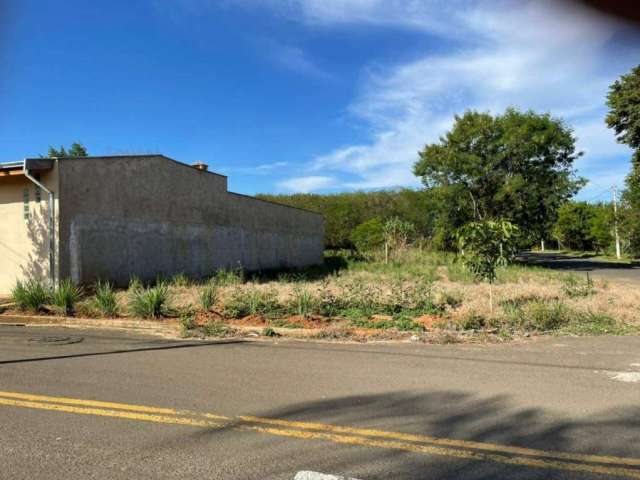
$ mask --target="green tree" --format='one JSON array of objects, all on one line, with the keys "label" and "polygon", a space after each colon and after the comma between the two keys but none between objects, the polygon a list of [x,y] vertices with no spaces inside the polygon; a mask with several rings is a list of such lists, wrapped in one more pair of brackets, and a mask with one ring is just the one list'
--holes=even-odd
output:
[{"label": "green tree", "polygon": [[494,116],[469,110],[463,116],[455,116],[454,127],[435,143],[427,145],[419,154],[419,159],[414,166],[414,174],[420,177],[427,190],[440,200],[437,204],[440,228],[451,233],[444,243],[449,243],[456,228],[469,222],[487,219],[500,219],[514,223],[531,242],[541,240],[548,236],[560,206],[583,186],[586,181],[575,176],[573,163],[582,153],[576,152],[574,132],[561,121],[546,114],[538,114],[532,111],[522,112],[510,107],[503,114]]},{"label": "green tree", "polygon": [[586,251],[594,249],[594,239],[592,233],[592,226],[595,215],[593,206],[585,202],[568,202],[559,209],[557,220],[553,230],[553,235],[559,242],[563,248]]},{"label": "green tree", "polygon": [[627,245],[633,255],[640,256],[640,64],[627,74],[622,76],[610,86],[607,98],[607,103],[609,111],[606,117],[607,126],[615,131],[617,141],[627,145],[633,149],[631,172],[626,178],[626,188],[622,196],[623,209],[622,222],[622,230],[627,238]]},{"label": "green tree", "polygon": [[262,194],[257,196],[262,199],[310,210],[323,214],[326,220],[325,231],[325,243],[328,248],[350,248],[354,246],[352,239],[352,233],[357,226],[374,218],[385,219],[397,217],[415,226],[417,236],[428,238],[432,236],[435,223],[437,210],[434,206],[436,200],[430,193],[423,190],[400,189],[385,191],[363,192],[354,192],[324,195],[312,194],[270,195]]},{"label": "green tree", "polygon": [[384,223],[378,218],[373,218],[357,226],[351,233],[351,241],[359,252],[366,254],[381,248],[384,244],[385,240],[384,233]]},{"label": "green tree", "polygon": [[88,153],[86,149],[80,142],[75,142],[69,147],[68,151],[63,145],[58,149],[50,146],[47,153],[47,157],[87,157]]},{"label": "green tree", "polygon": [[606,252],[613,243],[614,239],[614,223],[613,208],[611,204],[602,203],[602,204],[592,206],[593,213],[590,224],[590,236],[592,240],[594,250],[597,252]]},{"label": "green tree", "polygon": [[496,279],[498,267],[505,266],[514,259],[517,249],[518,227],[506,221],[485,220],[470,222],[457,231],[458,243],[464,264],[478,279],[489,283],[489,297],[490,309],[493,314],[493,299],[492,286]]}]

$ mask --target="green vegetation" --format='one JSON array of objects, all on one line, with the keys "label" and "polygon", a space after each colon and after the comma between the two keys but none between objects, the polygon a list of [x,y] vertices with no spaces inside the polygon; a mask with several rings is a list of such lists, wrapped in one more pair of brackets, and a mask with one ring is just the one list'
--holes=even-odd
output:
[{"label": "green vegetation", "polygon": [[42,283],[32,279],[25,282],[17,281],[16,284],[11,293],[12,300],[16,305],[19,310],[24,311],[38,312],[42,310],[45,305],[50,301],[50,290],[43,285]]},{"label": "green vegetation", "polygon": [[609,110],[606,119],[607,126],[613,129],[619,142],[627,145],[634,151],[631,161],[631,170],[626,179],[626,189],[622,196],[621,223],[621,228],[625,241],[625,247],[634,257],[640,257],[640,64],[611,85],[607,98],[607,103]]},{"label": "green vegetation", "polygon": [[87,157],[88,155],[87,149],[80,142],[75,142],[69,147],[68,151],[63,145],[58,149],[50,146],[48,150],[47,157]]},{"label": "green vegetation", "polygon": [[191,283],[191,282],[189,278],[184,272],[182,272],[175,274],[171,279],[171,284],[176,287],[188,287]]},{"label": "green vegetation", "polygon": [[112,284],[108,282],[98,281],[95,286],[95,294],[92,303],[93,308],[103,317],[112,318],[118,316],[119,310],[116,294]]},{"label": "green vegetation", "polygon": [[281,309],[274,292],[270,291],[264,291],[254,287],[247,288],[237,287],[224,303],[223,313],[230,318],[242,318],[251,315],[255,315],[274,316],[280,313]]},{"label": "green vegetation", "polygon": [[168,287],[165,283],[158,283],[157,286],[137,289],[132,291],[130,295],[129,307],[132,314],[139,317],[146,318],[159,318],[168,314],[170,297]]},{"label": "green vegetation", "polygon": [[63,279],[60,283],[54,290],[52,294],[52,303],[64,316],[70,316],[74,314],[76,304],[81,298],[83,294],[82,288],[77,286],[69,279]]},{"label": "green vegetation", "polygon": [[209,311],[215,305],[218,300],[218,288],[216,284],[209,282],[200,290],[199,296],[199,300],[201,308],[205,311]]},{"label": "green vegetation", "polygon": [[516,245],[518,230],[513,224],[506,222],[482,221],[484,222],[470,222],[460,229],[458,235],[460,248],[464,264],[478,279],[489,282],[489,300],[491,313],[493,311],[493,303],[492,286],[496,279],[498,267],[505,266],[514,258],[516,251]]}]

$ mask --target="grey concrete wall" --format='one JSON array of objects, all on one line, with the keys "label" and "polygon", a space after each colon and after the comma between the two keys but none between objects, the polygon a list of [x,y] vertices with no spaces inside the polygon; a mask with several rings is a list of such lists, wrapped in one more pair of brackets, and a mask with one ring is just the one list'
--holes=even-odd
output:
[{"label": "grey concrete wall", "polygon": [[222,267],[240,267],[250,270],[305,266],[322,263],[323,251],[324,219],[317,214],[228,192],[226,177],[202,171],[161,156],[133,156],[129,157],[94,157],[78,159],[60,159],[60,271],[63,278],[69,276],[77,282],[90,282],[99,277],[125,284],[133,273],[144,279],[154,278],[158,273],[169,274],[181,272],[196,276],[205,276]]}]

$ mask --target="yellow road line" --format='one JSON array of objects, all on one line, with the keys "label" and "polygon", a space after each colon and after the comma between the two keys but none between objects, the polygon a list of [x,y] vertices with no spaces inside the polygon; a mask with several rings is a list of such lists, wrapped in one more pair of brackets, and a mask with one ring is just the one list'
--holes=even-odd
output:
[{"label": "yellow road line", "polygon": [[640,479],[640,470],[634,470],[626,468],[546,460],[527,457],[510,456],[486,453],[468,450],[455,449],[426,445],[387,440],[376,440],[363,437],[340,435],[328,433],[294,430],[279,429],[267,427],[251,426],[240,426],[236,429],[257,431],[268,434],[305,439],[317,439],[326,440],[336,443],[399,450],[430,455],[438,455],[471,460],[488,461],[520,466],[549,469],[583,472],[636,478]]},{"label": "yellow road line", "polygon": [[[623,466],[640,466],[640,459],[546,451],[542,450],[411,434],[340,426],[318,423],[291,421],[250,416],[229,417],[186,410],[108,402],[0,391],[0,405],[56,411],[78,414],[120,418],[132,420],[210,428],[228,427],[244,431],[255,431],[274,435],[305,439],[320,439],[337,443],[399,450],[423,454],[427,454],[540,468],[586,472],[628,477],[640,479],[640,470],[623,468]],[[612,465],[593,465],[589,463],[616,464]],[[263,425],[294,428],[275,428]]]},{"label": "yellow road line", "polygon": [[189,417],[156,415],[152,414],[130,412],[118,410],[79,407],[67,405],[19,400],[0,398],[0,405],[6,405],[27,408],[47,410],[78,414],[108,417],[122,418],[131,420],[171,424],[185,425],[197,427],[218,428],[223,428],[225,425],[219,422],[215,422],[202,419],[197,419]]},{"label": "yellow road line", "polygon": [[16,392],[12,392],[0,391],[0,397],[5,397],[24,400],[48,402],[95,407],[101,407],[119,410],[127,410],[137,412],[172,415],[191,415],[228,421],[232,418],[213,414],[196,412],[188,410],[182,410],[160,407],[152,407],[148,406],[90,400],[62,397],[57,397],[41,395],[27,394]]},{"label": "yellow road line", "polygon": [[640,459],[611,456],[595,455],[550,451],[480,442],[443,438],[424,435],[384,431],[372,429],[355,428],[318,423],[291,421],[250,416],[240,416],[239,418],[246,422],[281,426],[349,434],[416,442],[424,442],[444,446],[473,449],[512,454],[594,463],[609,463],[630,466],[640,466]]}]

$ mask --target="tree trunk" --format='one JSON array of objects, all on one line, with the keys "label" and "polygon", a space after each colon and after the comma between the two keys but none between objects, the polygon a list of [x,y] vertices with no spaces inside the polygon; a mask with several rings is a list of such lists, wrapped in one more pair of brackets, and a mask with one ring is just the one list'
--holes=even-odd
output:
[{"label": "tree trunk", "polygon": [[545,244],[544,239],[541,239],[541,252],[544,252],[545,250]]},{"label": "tree trunk", "polygon": [[490,282],[489,285],[489,291],[490,309],[490,313],[492,317],[493,315],[493,303],[492,286],[492,282]]}]

